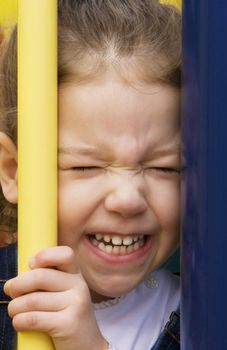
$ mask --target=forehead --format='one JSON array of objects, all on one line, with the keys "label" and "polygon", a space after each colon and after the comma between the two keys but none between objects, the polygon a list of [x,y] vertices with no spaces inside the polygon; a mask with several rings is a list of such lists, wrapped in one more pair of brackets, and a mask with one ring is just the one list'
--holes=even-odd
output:
[{"label": "forehead", "polygon": [[179,90],[163,84],[138,84],[130,85],[120,80],[114,79],[103,79],[103,80],[87,83],[82,85],[70,84],[60,87],[59,92],[59,143],[69,147],[74,146],[78,143],[108,145],[112,143],[118,143],[119,147],[127,147],[134,144],[141,147],[147,144],[166,144],[176,142],[174,141],[179,135],[179,130],[180,122],[179,118],[180,110],[180,97]]}]

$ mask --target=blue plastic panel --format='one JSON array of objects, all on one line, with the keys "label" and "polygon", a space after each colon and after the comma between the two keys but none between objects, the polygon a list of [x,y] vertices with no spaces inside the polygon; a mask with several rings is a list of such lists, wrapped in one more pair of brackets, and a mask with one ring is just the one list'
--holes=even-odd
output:
[{"label": "blue plastic panel", "polygon": [[184,80],[183,97],[183,128],[184,150],[186,168],[183,178],[183,188],[182,192],[183,214],[182,264],[181,268],[182,282],[182,350],[227,350],[227,202],[227,0],[185,0],[183,8],[184,56],[183,76]]}]

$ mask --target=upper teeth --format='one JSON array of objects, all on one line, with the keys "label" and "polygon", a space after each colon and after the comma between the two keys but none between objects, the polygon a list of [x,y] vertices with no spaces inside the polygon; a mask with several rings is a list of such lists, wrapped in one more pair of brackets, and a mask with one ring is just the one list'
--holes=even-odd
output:
[{"label": "upper teeth", "polygon": [[142,239],[145,236],[143,235],[132,235],[123,237],[118,235],[114,235],[112,236],[105,234],[106,235],[100,234],[99,233],[95,235],[96,240],[98,240],[98,241],[102,240],[108,243],[110,242],[114,245],[118,246],[123,245],[127,246],[130,245],[135,242]]}]

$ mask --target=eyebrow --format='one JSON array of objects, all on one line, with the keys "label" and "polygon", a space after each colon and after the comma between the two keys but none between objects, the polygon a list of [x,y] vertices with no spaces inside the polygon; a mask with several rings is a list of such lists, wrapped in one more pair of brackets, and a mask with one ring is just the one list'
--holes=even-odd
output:
[{"label": "eyebrow", "polygon": [[178,145],[174,147],[168,147],[161,149],[154,150],[152,154],[153,154],[154,157],[166,156],[171,155],[180,155],[181,153],[181,147],[182,146]]},{"label": "eyebrow", "polygon": [[[70,146],[72,147],[59,147],[58,150],[59,155],[67,155],[75,157],[76,156],[89,156],[98,158],[103,159],[105,159],[108,154],[109,156],[109,153],[104,151],[103,149],[98,149],[94,147],[86,146],[79,146],[75,147]],[[167,156],[171,156],[175,155],[176,156],[180,156],[181,152],[181,145],[176,145],[173,147],[168,147],[155,150],[149,155],[153,157],[153,158],[157,158]]]},{"label": "eyebrow", "polygon": [[73,156],[77,155],[94,156],[103,156],[105,155],[102,149],[101,153],[100,150],[96,148],[87,146],[78,146],[76,147],[59,147],[58,150],[59,155],[63,154],[64,155],[68,155]]}]

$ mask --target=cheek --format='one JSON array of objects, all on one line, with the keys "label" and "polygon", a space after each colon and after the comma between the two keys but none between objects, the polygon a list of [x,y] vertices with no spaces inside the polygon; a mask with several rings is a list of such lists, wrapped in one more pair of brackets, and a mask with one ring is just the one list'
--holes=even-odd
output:
[{"label": "cheek", "polygon": [[174,230],[174,231],[179,229],[180,217],[180,186],[179,182],[164,182],[156,187],[152,194],[153,200],[153,207],[156,214],[160,222],[160,225],[164,231],[170,231]]},{"label": "cheek", "polygon": [[64,186],[59,189],[58,196],[58,245],[66,245],[70,246],[74,249],[83,231],[87,215],[88,210],[86,206],[86,202],[84,198],[76,188],[71,188],[71,186]]},{"label": "cheek", "polygon": [[60,231],[77,230],[81,231],[86,223],[88,222],[101,202],[101,194],[97,192],[97,188],[101,188],[102,187],[89,181],[82,183],[78,181],[63,181],[59,180],[58,205],[58,215],[59,227]]},{"label": "cheek", "polygon": [[74,193],[76,192],[69,189],[71,188],[64,187],[66,188],[61,189],[58,194],[59,198],[58,203],[58,215],[59,223],[70,222],[71,218],[74,217],[74,220],[78,220],[80,215],[80,211],[81,205],[79,205],[79,197],[78,193]]},{"label": "cheek", "polygon": [[155,197],[158,199],[153,202],[155,203],[153,207],[157,218],[158,218],[160,226],[160,234],[158,237],[157,244],[156,248],[157,248],[155,259],[155,264],[156,268],[166,262],[166,261],[175,251],[179,244],[180,236],[180,185],[175,183],[163,183],[160,187],[156,186]]}]

